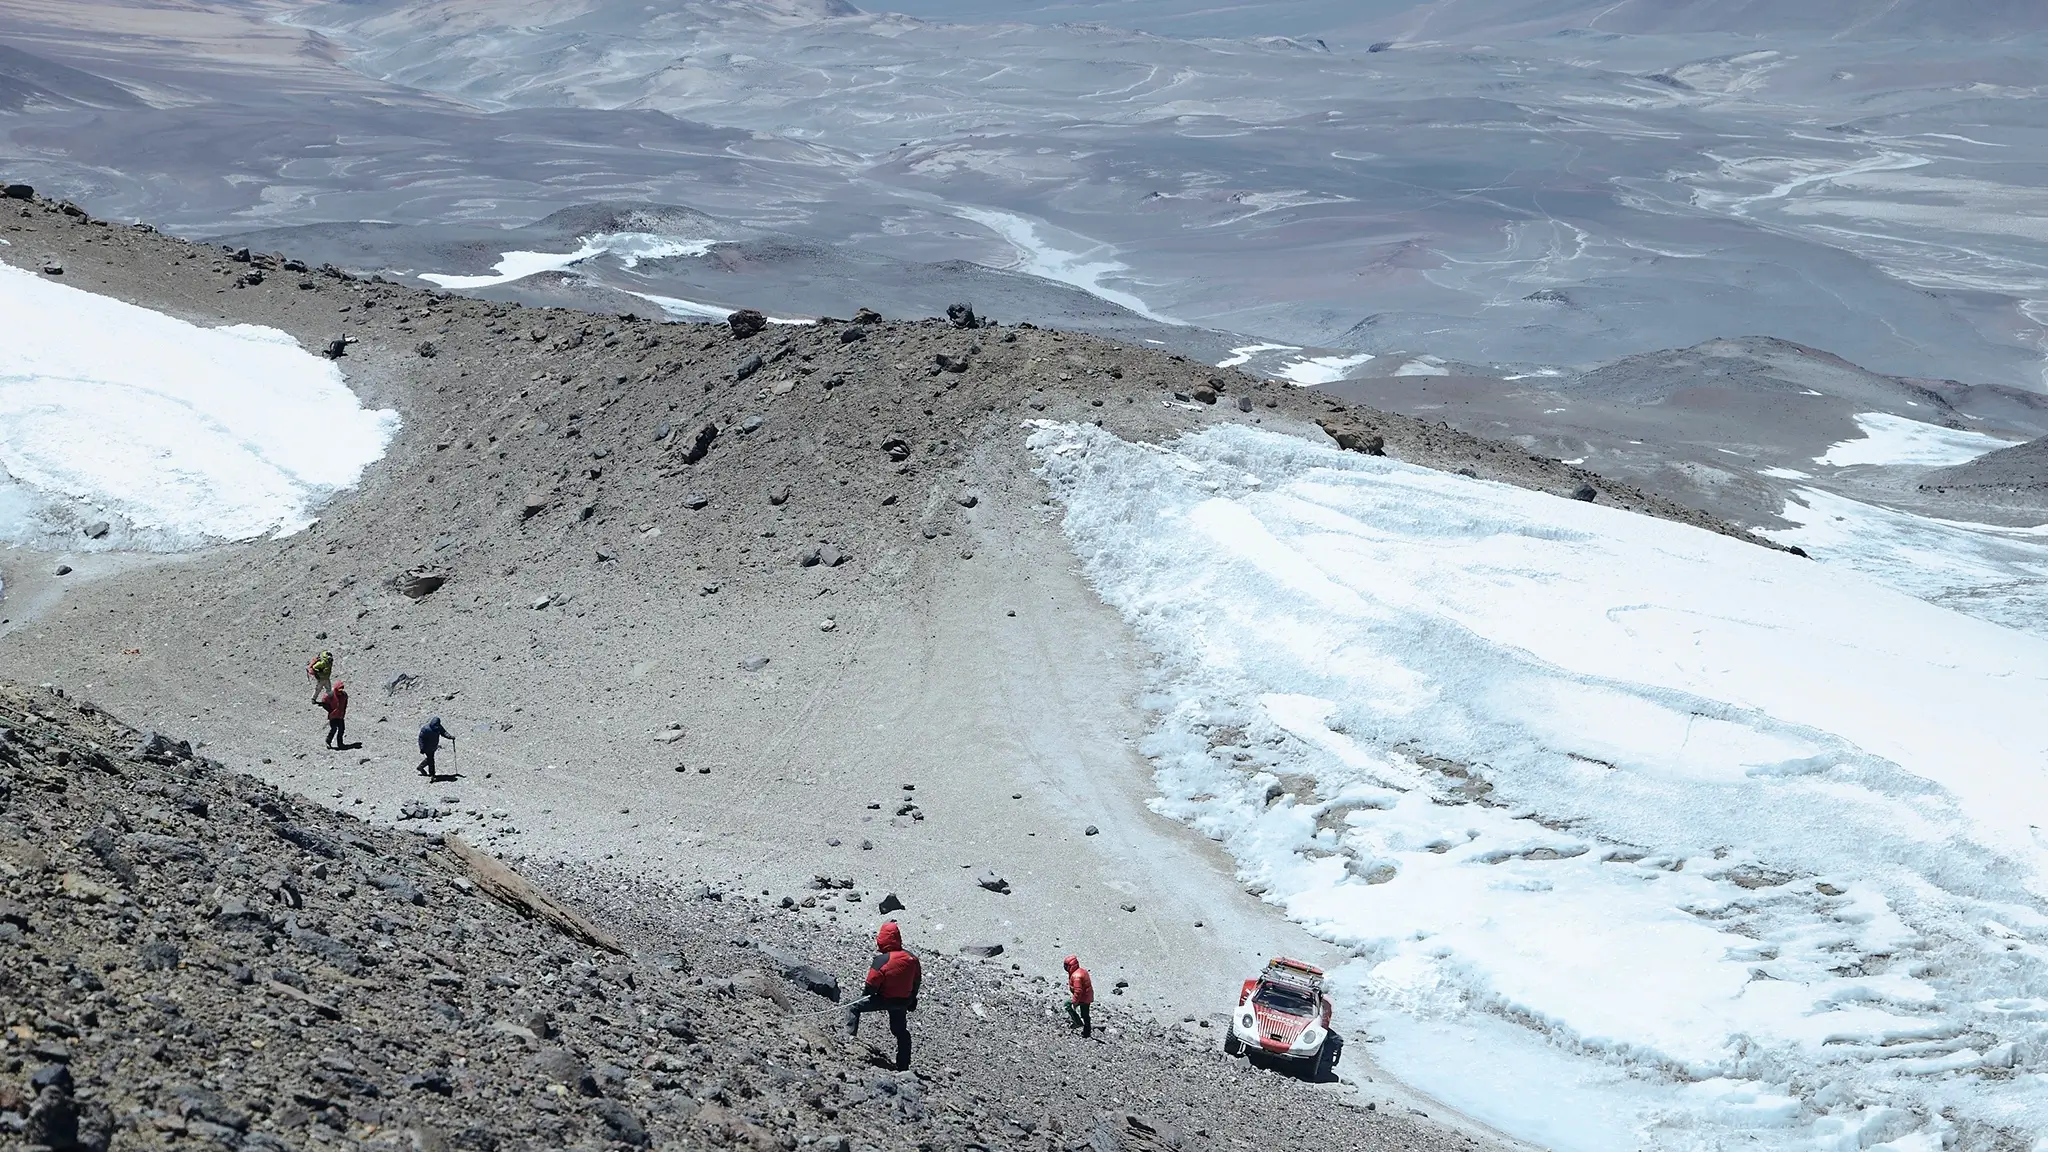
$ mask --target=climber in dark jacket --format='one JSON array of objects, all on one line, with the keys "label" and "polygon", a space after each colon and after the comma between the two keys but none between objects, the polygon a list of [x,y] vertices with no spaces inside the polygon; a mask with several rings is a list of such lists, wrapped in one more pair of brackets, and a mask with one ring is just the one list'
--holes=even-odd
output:
[{"label": "climber in dark jacket", "polygon": [[847,1008],[847,1020],[850,1033],[857,1035],[860,1015],[868,1012],[887,1011],[891,1033],[896,1039],[895,1069],[900,1071],[908,1069],[911,1051],[911,1039],[907,1025],[907,1012],[915,1010],[921,982],[921,963],[917,957],[903,948],[901,930],[895,921],[883,923],[877,935],[877,951],[866,976],[864,997]]},{"label": "climber in dark jacket", "polygon": [[453,743],[453,737],[445,729],[439,717],[434,717],[420,729],[418,736],[418,746],[423,758],[417,769],[419,773],[431,779],[437,775],[435,760],[439,742],[444,738]]}]

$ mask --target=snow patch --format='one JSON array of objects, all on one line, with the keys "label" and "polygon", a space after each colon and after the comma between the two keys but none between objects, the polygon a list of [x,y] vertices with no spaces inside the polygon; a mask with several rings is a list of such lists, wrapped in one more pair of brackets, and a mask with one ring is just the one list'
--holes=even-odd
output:
[{"label": "snow patch", "polygon": [[0,540],[39,544],[55,537],[76,548],[78,526],[98,519],[111,522],[107,543],[170,549],[296,532],[310,524],[318,504],[358,481],[365,466],[381,457],[400,422],[395,411],[365,411],[334,364],[303,351],[290,335],[272,328],[242,325],[210,329],[0,265],[0,313],[9,320],[0,350]]},{"label": "snow patch", "polygon": [[1281,366],[1275,374],[1298,385],[1311,386],[1333,383],[1345,379],[1350,370],[1375,359],[1371,353],[1357,353],[1350,355],[1298,358]]},{"label": "snow patch", "polygon": [[584,238],[576,250],[568,253],[517,251],[503,253],[491,273],[473,276],[423,273],[416,277],[448,290],[468,290],[502,285],[545,272],[564,270],[600,255],[612,254],[625,269],[636,268],[640,262],[679,257],[706,255],[717,241],[675,238],[645,233],[603,233]]},{"label": "snow patch", "polygon": [[1231,349],[1228,357],[1215,365],[1220,368],[1233,368],[1245,365],[1255,356],[1261,353],[1272,351],[1299,351],[1299,346],[1269,343],[1259,343]]},{"label": "snow patch", "polygon": [[1994,450],[2011,446],[2013,442],[1977,432],[1947,428],[1882,412],[1858,413],[1854,417],[1863,437],[1837,442],[1815,462],[1836,467],[1860,465],[1909,465],[1935,467],[1959,465]]},{"label": "snow patch", "polygon": [[[1212,428],[1162,447],[1128,443],[1094,426],[1040,424],[1031,439],[1092,582],[1158,656],[1150,697],[1160,722],[1143,747],[1156,766],[1157,809],[1216,838],[1286,914],[1360,958],[1337,973],[1348,998],[1386,1037],[1377,1057],[1427,1090],[1521,1136],[1570,1149],[1822,1149],[1937,1146],[1963,1122],[2048,1131],[2048,987],[2048,741],[2036,718],[2048,686],[2048,641],[1927,604],[1857,574],[1660,520],[1329,448],[1242,425]],[[1529,1087],[1475,1103],[1461,1085],[1498,1057]]]},{"label": "snow patch", "polygon": [[1107,286],[1110,279],[1129,280],[1129,266],[1106,255],[1115,251],[1110,245],[1097,243],[1083,251],[1071,251],[1055,247],[1040,234],[1042,225],[1015,214],[988,209],[955,206],[952,211],[989,229],[1011,246],[1019,258],[1018,271],[1067,284],[1156,322],[1180,326],[1185,323],[1151,310],[1141,298],[1129,292]]}]

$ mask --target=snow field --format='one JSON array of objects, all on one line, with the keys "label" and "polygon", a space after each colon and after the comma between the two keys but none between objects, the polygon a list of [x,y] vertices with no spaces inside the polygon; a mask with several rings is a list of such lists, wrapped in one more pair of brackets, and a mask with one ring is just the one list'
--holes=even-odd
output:
[{"label": "snow field", "polygon": [[381,457],[399,422],[395,411],[365,411],[334,364],[305,352],[283,331],[246,325],[210,329],[0,265],[0,466],[0,541],[37,544],[58,537],[68,546],[88,546],[76,534],[81,525],[104,519],[113,527],[104,543],[176,548],[297,531],[309,524],[319,502],[357,482],[364,467]]},{"label": "snow field", "polygon": [[1959,465],[1994,450],[2011,446],[2013,442],[1982,433],[1953,429],[1882,412],[1859,413],[1853,418],[1864,435],[1857,439],[1838,442],[1821,456],[1814,458],[1816,463],[1838,467],[1858,465],[1909,465],[1935,467]]},{"label": "snow field", "polygon": [[[1150,739],[1163,811],[1222,841],[1265,897],[1359,958],[1340,971],[1389,1068],[1504,1129],[1561,1148],[1921,1148],[1995,1124],[2029,1134],[2048,1127],[2048,770],[2048,641],[1932,606],[1855,574],[1660,520],[1322,447],[1252,428],[1218,427],[1162,448],[1125,442],[1093,426],[1039,425],[1030,441],[1067,508],[1067,531],[1098,589],[1158,655]],[[1459,1069],[1494,1061],[1517,1070],[1500,1091],[1474,1095]]]},{"label": "snow field", "polygon": [[2048,526],[2010,527],[1946,520],[1887,509],[1810,487],[1800,487],[1780,515],[1796,526],[1761,533],[1780,543],[1796,545],[1824,563],[1841,564],[1893,588],[1964,613],[2048,638]]}]

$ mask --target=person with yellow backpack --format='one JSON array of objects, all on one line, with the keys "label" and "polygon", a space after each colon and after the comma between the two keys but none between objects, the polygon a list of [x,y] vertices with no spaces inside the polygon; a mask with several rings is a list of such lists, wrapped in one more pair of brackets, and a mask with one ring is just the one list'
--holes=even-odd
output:
[{"label": "person with yellow backpack", "polygon": [[331,681],[333,672],[334,658],[331,651],[322,651],[309,664],[307,669],[309,676],[315,680],[315,691],[311,701],[316,704],[321,704],[332,689]]}]

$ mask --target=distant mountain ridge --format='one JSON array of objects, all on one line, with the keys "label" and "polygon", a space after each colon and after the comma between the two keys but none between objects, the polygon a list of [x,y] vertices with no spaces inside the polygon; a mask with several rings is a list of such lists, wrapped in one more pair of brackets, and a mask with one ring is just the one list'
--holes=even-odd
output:
[{"label": "distant mountain ridge", "polygon": [[1003,0],[875,0],[862,6],[873,12],[896,11],[927,19],[961,22],[1010,20],[1034,23],[1079,22],[1138,28],[1163,35],[1212,36],[1330,36],[1367,44],[1544,36],[1575,29],[1634,35],[1710,34],[1817,37],[1827,39],[2001,39],[2048,32],[2048,6],[2029,0],[1982,0],[1962,5],[1945,0],[1902,0],[1882,5],[1860,0],[1558,0],[1292,0],[1220,9],[1202,0],[1050,0],[1021,4]]}]

